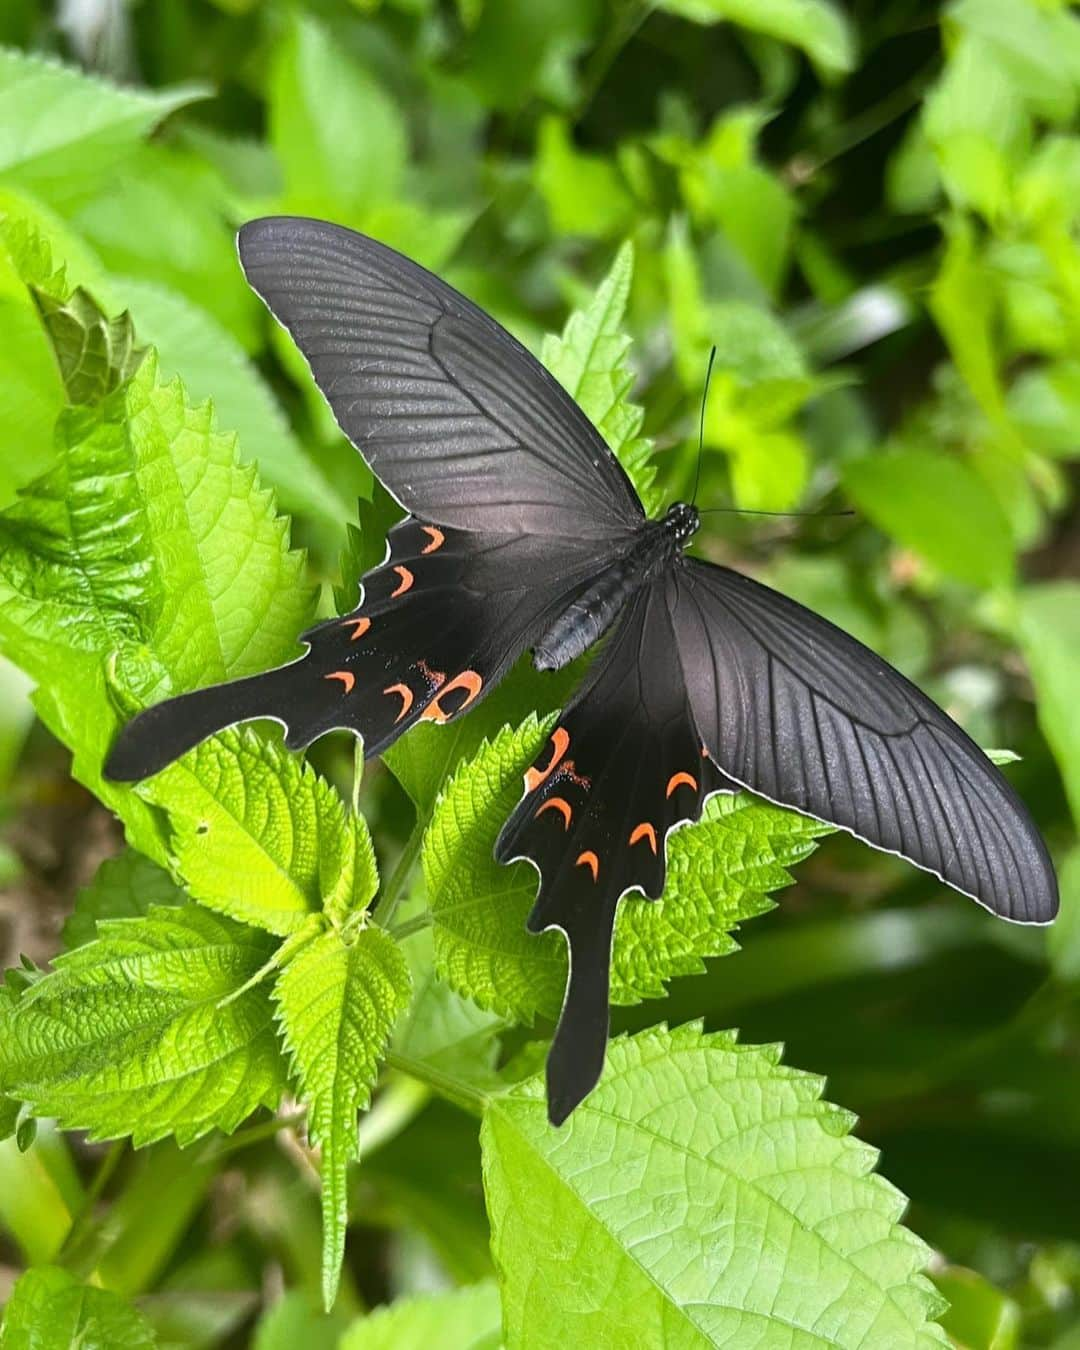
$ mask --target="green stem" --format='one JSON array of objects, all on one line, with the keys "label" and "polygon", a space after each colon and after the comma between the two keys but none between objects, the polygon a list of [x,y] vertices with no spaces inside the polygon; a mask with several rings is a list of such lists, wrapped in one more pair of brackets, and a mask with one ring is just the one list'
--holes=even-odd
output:
[{"label": "green stem", "polygon": [[216,1144],[206,1156],[206,1161],[211,1162],[273,1137],[282,1130],[296,1127],[303,1122],[307,1114],[304,1109],[286,1116],[274,1116],[267,1120],[238,1131],[227,1139]]},{"label": "green stem", "polygon": [[430,910],[424,910],[423,912],[389,929],[390,935],[399,941],[431,925],[433,917]]},{"label": "green stem", "polygon": [[63,1266],[77,1263],[80,1253],[90,1242],[99,1224],[94,1212],[97,1203],[115,1172],[127,1149],[127,1139],[118,1139],[112,1143],[102,1158],[83,1197],[81,1205],[73,1217],[73,1222],[55,1258],[55,1264]]},{"label": "green stem", "polygon": [[354,773],[351,797],[352,810],[354,815],[360,815],[359,804],[360,791],[363,779],[364,759],[363,740],[356,738],[354,748]]},{"label": "green stem", "polygon": [[413,867],[420,853],[424,835],[424,822],[417,821],[385,886],[381,902],[378,907],[378,922],[385,928],[390,928],[394,913],[404,896]]},{"label": "green stem", "polygon": [[430,1062],[391,1050],[386,1057],[386,1065],[428,1085],[436,1092],[473,1115],[481,1116],[488,1096],[477,1088],[435,1067]]}]

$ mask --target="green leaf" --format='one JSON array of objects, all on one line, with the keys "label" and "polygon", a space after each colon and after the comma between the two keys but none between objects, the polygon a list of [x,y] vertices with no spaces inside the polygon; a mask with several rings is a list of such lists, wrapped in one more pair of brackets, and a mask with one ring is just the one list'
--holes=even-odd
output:
[{"label": "green leaf", "polygon": [[1080,681],[1080,582],[1060,581],[1025,587],[1020,593],[1017,635],[1036,689],[1039,724],[1055,756],[1075,821],[1080,823],[1080,722],[1076,714],[1076,696]]},{"label": "green leaf", "polygon": [[349,523],[339,563],[341,582],[333,588],[335,605],[338,613],[347,613],[357,606],[360,594],[360,583],[365,574],[382,563],[387,557],[387,536],[391,527],[402,518],[402,509],[377,480],[373,480],[371,501],[361,499],[356,503],[358,520],[357,524]]},{"label": "green leaf", "polygon": [[31,1104],[36,1114],[56,1116],[65,1129],[87,1129],[95,1139],[130,1136],[138,1146],[170,1134],[183,1146],[214,1128],[230,1131],[261,1105],[276,1106],[285,1078],[275,1039],[270,1001],[262,987],[243,988],[263,965],[273,948],[262,934],[190,904],[180,908],[152,908],[145,918],[103,921],[99,938],[54,961],[53,972],[35,981],[13,1007],[0,1011],[0,1089]]},{"label": "green leaf", "polygon": [[1061,897],[1061,908],[1058,919],[1050,928],[1047,935],[1047,951],[1054,972],[1060,980],[1074,984],[1080,980],[1080,845],[1075,845],[1056,863]]},{"label": "green leaf", "polygon": [[51,256],[39,237],[17,226],[3,214],[3,204],[0,200],[0,329],[5,335],[0,347],[0,506],[7,506],[14,498],[17,489],[47,469],[52,462],[54,426],[66,399],[51,343],[43,331],[40,316],[26,283],[29,279],[44,283],[52,272]]},{"label": "green leaf", "polygon": [[765,119],[760,108],[738,107],[717,117],[704,138],[695,145],[678,138],[657,145],[662,155],[678,166],[681,192],[695,220],[707,228],[719,227],[732,252],[728,254],[725,271],[731,273],[739,293],[750,299],[778,298],[790,259],[795,213],[794,200],[782,181],[758,161],[755,147]]},{"label": "green leaf", "polygon": [[965,38],[957,46],[940,81],[927,98],[922,122],[926,137],[935,152],[944,184],[956,205],[973,207],[993,221],[1009,203],[1015,166],[1029,139],[1029,123],[1022,98],[985,43]]},{"label": "green leaf", "polygon": [[133,325],[127,312],[112,320],[107,319],[88,292],[78,287],[63,304],[44,291],[35,289],[34,294],[57,359],[69,404],[94,404],[130,379],[145,353],[136,346]]},{"label": "green leaf", "polygon": [[942,1317],[942,1324],[955,1343],[971,1350],[1016,1350],[1020,1344],[1021,1312],[1017,1303],[975,1271],[955,1265],[935,1273],[934,1282],[951,1305]]},{"label": "green leaf", "polygon": [[[1076,55],[1080,52],[1080,22],[1064,8],[1057,13],[1031,0],[958,0],[948,8],[949,23],[964,32],[961,47],[976,47],[987,55],[982,66],[997,68],[1008,85],[1040,115],[1056,122],[1069,122],[1075,115],[1080,87]],[[984,85],[986,102],[993,101],[994,91]]]},{"label": "green leaf", "polygon": [[973,231],[965,220],[955,218],[949,222],[945,255],[931,291],[930,309],[959,371],[987,416],[997,424],[1004,420],[1004,397],[998,376],[994,333],[995,307],[994,290],[977,254]]},{"label": "green leaf", "polygon": [[739,1046],[730,1033],[703,1034],[697,1024],[669,1031],[662,1026],[612,1044],[605,1076],[562,1131],[547,1124],[542,1076],[530,1080],[487,1104],[482,1132],[486,1192],[508,1344],[529,1344],[530,1328],[542,1325],[546,1344],[704,1346],[717,1344],[851,1347],[948,1345],[944,1332],[928,1320],[941,1311],[942,1301],[921,1273],[930,1251],[899,1224],[904,1198],[873,1171],[877,1152],[848,1135],[854,1118],[820,1100],[822,1080],[780,1065],[777,1047]]},{"label": "green leaf", "polygon": [[[229,202],[217,175],[200,157],[183,152],[172,137],[139,147],[118,170],[108,184],[74,214],[73,223],[95,250],[109,274],[110,286],[128,304],[126,288],[130,280],[164,288],[183,297],[214,319],[214,331],[221,327],[248,353],[261,346],[265,320],[263,306],[246,282],[236,254],[235,223],[252,209],[247,203],[238,207]],[[75,278],[95,291],[95,279],[78,274]],[[140,329],[142,338],[157,343],[157,335]],[[61,250],[75,268],[77,260]]]},{"label": "green leaf", "polygon": [[133,849],[128,849],[101,864],[92,882],[77,893],[73,911],[65,923],[63,933],[65,945],[69,950],[93,940],[97,935],[97,924],[103,920],[144,917],[150,908],[185,904],[185,893],[164,869]]},{"label": "green leaf", "polygon": [[59,208],[70,207],[108,181],[111,172],[165,116],[205,95],[197,85],[154,93],[123,89],[46,58],[0,47],[0,172],[10,184],[28,189]]},{"label": "green leaf", "polygon": [[94,407],[68,408],[57,430],[58,464],[0,516],[0,640],[6,653],[38,683],[35,706],[48,727],[75,752],[74,774],[123,818],[131,840],[161,863],[166,861],[157,819],[133,792],[101,779],[101,766],[121,721],[106,683],[105,660],[116,652],[120,681],[146,702],[168,691],[258,670],[288,656],[310,613],[310,596],[300,584],[304,559],[288,547],[288,525],[275,514],[272,497],[258,487],[253,469],[237,460],[235,439],[216,432],[211,407],[191,408],[179,383],[159,384],[152,355],[143,362],[133,379]]},{"label": "green leaf", "polygon": [[554,932],[531,936],[524,925],[536,895],[536,870],[525,862],[502,866],[493,860],[494,837],[521,795],[523,773],[539,752],[552,723],[531,716],[517,729],[505,728],[466,765],[461,766],[440,797],[424,839],[421,857],[433,924],[436,971],[455,989],[503,1016],[530,1020],[539,1009],[553,1015],[561,1005],[566,976],[565,946]]},{"label": "green leaf", "polygon": [[210,314],[159,282],[124,278],[119,282],[140,336],[157,348],[162,378],[180,375],[192,402],[211,398],[220,428],[237,434],[246,456],[256,461],[263,482],[277,491],[283,508],[313,516],[337,538],[354,505],[323,474],[299,443],[272,392],[233,336]]},{"label": "green leaf", "polygon": [[16,1100],[6,1097],[0,1097],[0,1142],[9,1139],[14,1135],[18,1125],[22,1104]]},{"label": "green leaf", "polygon": [[276,514],[272,494],[259,486],[254,465],[240,461],[236,436],[219,432],[211,403],[192,407],[179,380],[160,384],[154,360],[146,361],[129,387],[120,417],[139,492],[142,516],[162,597],[150,623],[149,644],[172,675],[176,689],[189,688],[264,669],[295,649],[296,637],[310,618],[312,595],[303,585],[303,555],[289,549],[289,522]]},{"label": "green leaf", "polygon": [[913,446],[895,448],[884,453],[852,460],[842,467],[843,486],[861,512],[900,543],[944,573],[974,586],[1008,586],[1013,578],[1013,542],[1009,524],[997,500],[979,476],[960,459]]},{"label": "green leaf", "polygon": [[303,948],[280,973],[274,989],[277,1016],[301,1098],[307,1104],[309,1137],[321,1150],[323,1226],[323,1294],[325,1308],[331,1308],[337,1293],[347,1225],[347,1164],[358,1156],[357,1111],[367,1106],[393,1024],[409,1000],[410,980],[405,958],[396,944],[382,929],[368,925],[344,943],[337,932],[327,932]]},{"label": "green leaf", "polygon": [[113,1350],[120,1345],[129,1350],[153,1350],[157,1343],[150,1327],[139,1311],[117,1293],[78,1282],[73,1276],[58,1267],[40,1266],[27,1270],[19,1279],[12,1290],[4,1311],[3,1327],[0,1331],[0,1350],[55,1350],[60,1346],[77,1347],[81,1350]]},{"label": "green leaf", "polygon": [[348,1319],[336,1308],[330,1315],[317,1308],[306,1292],[291,1290],[278,1299],[259,1320],[252,1345],[253,1350],[296,1350],[301,1347],[305,1350],[339,1350],[340,1340],[348,1324]]},{"label": "green leaf", "polygon": [[657,7],[703,24],[727,21],[795,45],[804,50],[824,76],[834,77],[853,69],[856,54],[853,33],[844,15],[825,0],[659,0]]},{"label": "green leaf", "polygon": [[546,203],[553,227],[557,233],[598,238],[610,238],[624,232],[633,221],[633,203],[615,167],[602,156],[579,152],[573,144],[568,123],[563,117],[547,116],[540,123],[535,174],[537,185]]},{"label": "green leaf", "polygon": [[[565,945],[555,934],[531,935],[524,928],[537,891],[536,869],[525,863],[502,866],[492,859],[495,836],[522,793],[522,774],[543,743],[551,722],[538,723],[533,716],[515,730],[506,727],[469,762],[461,766],[441,796],[424,840],[422,861],[433,926],[436,970],[451,986],[483,1007],[513,1020],[531,1021],[538,1012],[553,1017],[561,1007],[566,977]],[[829,827],[744,794],[718,796],[708,804],[702,823],[673,832],[668,845],[669,873],[663,897],[653,904],[632,896],[622,900],[618,914],[612,966],[612,1001],[627,1004],[664,994],[666,979],[703,970],[703,958],[737,950],[729,932],[740,923],[772,908],[766,894],[791,883],[786,868],[806,857]]]},{"label": "green leaf", "polygon": [[290,210],[359,225],[372,208],[395,200],[401,188],[408,157],[407,133],[397,108],[371,75],[327,30],[308,16],[294,18],[286,39],[279,44],[269,86],[270,140],[280,161],[285,181],[285,202]]},{"label": "green leaf", "polygon": [[363,818],[347,810],[336,791],[297,756],[261,738],[249,728],[234,728],[206,741],[138,789],[143,798],[168,809],[171,828],[170,845],[174,866],[195,899],[215,910],[277,934],[296,933],[311,915],[324,910],[336,925],[368,906],[379,883],[370,836]]},{"label": "green leaf", "polygon": [[407,1015],[401,1018],[395,1031],[393,1047],[398,1064],[423,1079],[423,1069],[434,1069],[444,1080],[449,1078],[483,1092],[489,1090],[499,1082],[495,1068],[500,1046],[499,1037],[506,1024],[503,1018],[482,1009],[438,978],[435,968],[433,936],[429,929],[411,935],[402,945],[411,971],[413,992]]},{"label": "green leaf", "polygon": [[608,274],[587,306],[571,315],[559,337],[547,335],[541,350],[541,360],[588,416],[622,464],[638,492],[648,514],[656,513],[660,497],[654,483],[656,469],[651,457],[652,444],[639,435],[644,415],[642,409],[628,400],[635,378],[625,362],[631,339],[621,329],[629,296],[634,264],[632,246],[626,242],[619,251]]},{"label": "green leaf", "polygon": [[338,1350],[427,1350],[436,1344],[442,1350],[497,1350],[502,1343],[499,1293],[494,1281],[485,1281],[464,1289],[403,1299],[353,1322],[340,1341]]},{"label": "green leaf", "polygon": [[611,1002],[622,1005],[663,996],[670,978],[705,970],[703,958],[730,954],[738,949],[730,934],[740,923],[775,908],[768,894],[792,883],[787,869],[811,855],[817,838],[831,832],[831,826],[769,804],[746,793],[716,795],[707,805],[700,823],[673,831],[668,841],[668,874],[663,895],[657,902],[645,902],[635,895],[625,898],[619,906],[613,952]]}]

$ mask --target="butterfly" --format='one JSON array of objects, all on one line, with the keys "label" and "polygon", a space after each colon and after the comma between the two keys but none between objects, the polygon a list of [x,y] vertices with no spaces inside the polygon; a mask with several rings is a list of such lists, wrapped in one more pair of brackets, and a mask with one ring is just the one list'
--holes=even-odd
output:
[{"label": "butterfly", "polygon": [[132,781],[154,774],[213,732],[248,719],[274,718],[285,725],[287,746],[298,750],[334,727],[358,733],[368,756],[379,755],[420,720],[444,724],[468,713],[529,649],[539,670],[559,670],[602,640],[596,656],[524,778],[523,793],[494,844],[499,862],[528,859],[540,874],[529,930],[561,929],[569,946],[570,975],[547,1065],[549,1118],[559,1125],[598,1081],[607,1045],[610,950],[617,906],[630,891],[655,900],[664,890],[668,836],[677,826],[698,820],[712,794],[748,790],[898,854],[1008,920],[1045,924],[1058,910],[1057,884],[1047,849],[1019,797],[971,739],[928,697],[868,648],[808,609],[740,573],[687,556],[699,519],[694,506],[676,502],[662,519],[648,519],[624,469],[593,425],[549,372],[490,316],[433,274],[382,244],[343,227],[304,218],[272,217],[249,222],[238,232],[239,257],[249,282],[299,346],[342,429],[407,514],[389,533],[386,561],[364,576],[359,608],[304,632],[305,656],[265,673],[181,695],[140,712],[121,732],[105,765],[110,779]]}]

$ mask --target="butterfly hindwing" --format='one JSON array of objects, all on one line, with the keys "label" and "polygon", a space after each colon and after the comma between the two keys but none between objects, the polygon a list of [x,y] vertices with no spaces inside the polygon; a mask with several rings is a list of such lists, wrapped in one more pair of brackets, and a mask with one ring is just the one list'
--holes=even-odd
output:
[{"label": "butterfly hindwing", "polygon": [[897,853],[1005,917],[1023,922],[1049,922],[1058,910],[1057,884],[1046,847],[1024,806],[1000,772],[950,718],[902,675],[843,631],[793,601],[730,569],[685,559],[678,564],[678,648],[697,725],[712,756],[732,778],[772,800],[844,828],[872,845]]},{"label": "butterfly hindwing", "polygon": [[735,788],[702,752],[679,669],[669,603],[674,588],[670,577],[661,577],[637,592],[578,692],[553,729],[547,744],[526,775],[524,795],[499,836],[496,859],[529,858],[541,873],[537,899],[528,922],[532,932],[556,925],[565,932],[569,944],[570,974],[565,1004],[548,1063],[548,1096],[551,1119],[559,1123],[593,1086],[602,1067],[608,1028],[608,972],[613,928],[618,899],[632,888],[655,900],[665,887],[667,833],[680,822],[697,820],[709,794]]},{"label": "butterfly hindwing", "polygon": [[390,531],[387,560],[362,579],[363,601],[351,614],[322,623],[302,635],[310,650],[300,659],[260,675],[187,693],[143,711],[121,731],[105,769],[110,777],[131,781],[154,773],[216,730],[240,721],[270,717],[285,725],[287,746],[299,749],[331,729],[346,728],[364,737],[366,755],[379,754],[419,720],[447,721],[473,707],[533,640],[538,627],[602,564],[595,542],[567,543],[557,569],[551,567],[547,549],[534,537],[459,532],[407,518]]},{"label": "butterfly hindwing", "polygon": [[608,539],[640,526],[645,516],[627,476],[597,431],[549,372],[499,324],[445,282],[393,250],[361,234],[326,222],[295,217],[270,217],[247,223],[239,233],[239,254],[248,280],[300,347],[340,426],[386,486],[410,512],[440,525],[485,532],[516,532],[572,539]]}]

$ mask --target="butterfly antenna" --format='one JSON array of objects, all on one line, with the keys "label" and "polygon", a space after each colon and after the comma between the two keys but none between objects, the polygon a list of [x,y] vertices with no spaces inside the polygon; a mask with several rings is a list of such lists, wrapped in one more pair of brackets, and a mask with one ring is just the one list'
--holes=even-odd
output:
[{"label": "butterfly antenna", "polygon": [[709,508],[700,512],[701,515],[718,513],[739,514],[747,514],[787,518],[814,518],[847,517],[854,516],[856,512],[850,509],[835,511],[815,511],[811,512],[758,510],[746,508],[732,508]]},{"label": "butterfly antenna", "polygon": [[709,355],[699,415],[699,443],[691,505],[695,505],[699,486],[703,449],[704,421],[710,380],[717,349],[713,344]]}]

